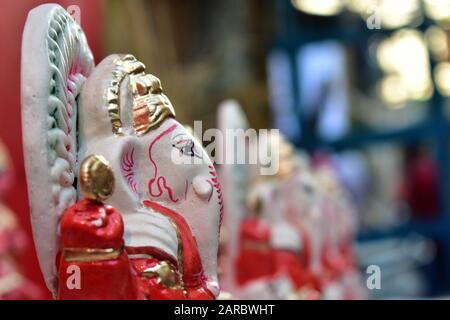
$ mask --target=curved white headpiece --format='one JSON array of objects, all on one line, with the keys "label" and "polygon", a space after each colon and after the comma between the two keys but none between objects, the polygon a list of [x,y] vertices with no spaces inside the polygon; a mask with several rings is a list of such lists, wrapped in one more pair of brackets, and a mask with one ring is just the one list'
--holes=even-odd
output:
[{"label": "curved white headpiece", "polygon": [[[222,184],[225,204],[224,221],[224,227],[222,232],[225,236],[224,243],[225,255],[222,261],[223,276],[221,282],[223,289],[230,291],[234,291],[234,278],[235,260],[238,253],[239,230],[241,221],[245,217],[247,212],[246,203],[246,197],[249,184],[250,172],[250,167],[245,164],[238,164],[237,158],[244,158],[243,155],[249,151],[246,145],[240,144],[235,148],[226,147],[228,143],[234,143],[227,140],[226,130],[247,130],[249,126],[247,119],[239,103],[234,100],[225,100],[218,106],[218,123],[219,129],[224,137],[223,145],[217,149],[217,157],[223,160],[223,164],[220,168],[220,176]],[[226,159],[234,160],[229,164]]]},{"label": "curved white headpiece", "polygon": [[77,97],[86,78],[94,68],[93,57],[81,28],[63,8],[54,4],[46,4],[33,9],[28,16],[23,34],[22,47],[21,84],[23,140],[33,231],[39,260],[47,286],[54,293],[56,285],[56,272],[55,259],[58,248],[56,231],[60,216],[65,209],[76,201],[76,195],[74,184],[74,172],[77,166],[76,128],[77,124]]}]

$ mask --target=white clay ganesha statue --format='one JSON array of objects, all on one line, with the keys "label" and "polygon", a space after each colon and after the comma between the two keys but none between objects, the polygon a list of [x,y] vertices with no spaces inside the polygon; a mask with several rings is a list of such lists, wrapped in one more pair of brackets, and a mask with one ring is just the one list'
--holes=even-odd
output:
[{"label": "white clay ganesha statue", "polygon": [[[222,211],[222,198],[220,186],[214,167],[203,148],[182,125],[175,120],[175,112],[168,98],[163,94],[160,81],[155,76],[144,73],[145,66],[130,55],[110,55],[94,68],[91,55],[81,30],[62,8],[56,5],[43,5],[30,13],[24,33],[22,72],[22,109],[26,165],[32,211],[33,230],[41,266],[49,287],[58,298],[68,299],[213,299],[220,293],[216,273],[219,229]],[[89,292],[89,284],[82,290],[66,290],[61,268],[77,263],[90,280],[97,281],[97,287],[103,286],[101,291]],[[95,184],[105,179],[100,172],[106,172],[114,188],[109,185],[107,195],[101,196],[102,192],[86,188],[87,180]],[[107,290],[122,279],[123,291]],[[86,159],[80,173],[84,177],[76,176],[82,159]],[[84,199],[75,204],[84,185]],[[113,281],[107,275],[120,278]],[[58,252],[62,256],[57,264]],[[58,240],[58,225],[61,229]]]}]

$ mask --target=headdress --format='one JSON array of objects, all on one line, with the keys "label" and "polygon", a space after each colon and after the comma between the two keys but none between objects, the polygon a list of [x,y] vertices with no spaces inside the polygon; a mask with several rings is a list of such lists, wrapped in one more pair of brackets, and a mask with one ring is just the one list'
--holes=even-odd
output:
[{"label": "headdress", "polygon": [[149,74],[145,74],[145,65],[139,61],[132,55],[123,55],[115,61],[115,69],[113,70],[112,79],[106,93],[108,112],[112,127],[113,133],[117,135],[123,135],[121,116],[120,89],[121,85],[126,76],[129,76],[129,85],[133,100],[132,104],[133,110],[133,126],[134,130],[137,135],[143,135],[153,128],[157,128],[167,117],[175,117],[175,111],[170,101],[163,93],[161,83],[159,79],[153,75]]}]

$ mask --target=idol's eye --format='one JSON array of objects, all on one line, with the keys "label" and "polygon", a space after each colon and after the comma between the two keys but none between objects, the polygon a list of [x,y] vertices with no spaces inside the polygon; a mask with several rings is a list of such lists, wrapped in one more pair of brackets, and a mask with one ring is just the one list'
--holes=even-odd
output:
[{"label": "idol's eye", "polygon": [[183,134],[179,134],[174,137],[172,146],[178,149],[180,153],[186,156],[201,158],[202,158],[202,154],[197,151],[194,141],[188,136]]}]

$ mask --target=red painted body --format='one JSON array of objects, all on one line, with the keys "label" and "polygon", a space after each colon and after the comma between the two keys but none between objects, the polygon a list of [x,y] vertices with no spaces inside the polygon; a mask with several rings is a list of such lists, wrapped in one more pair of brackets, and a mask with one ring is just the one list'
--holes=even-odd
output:
[{"label": "red painted body", "polygon": [[269,225],[260,219],[256,218],[247,218],[242,222],[240,233],[240,251],[236,263],[236,271],[237,281],[239,285],[244,285],[252,281],[265,278],[268,279],[283,275],[289,277],[293,286],[296,291],[307,288],[312,293],[308,295],[307,299],[319,299],[318,291],[320,287],[320,283],[317,276],[312,273],[308,267],[310,256],[310,246],[308,241],[304,241],[304,250],[300,254],[290,250],[273,249],[270,245],[271,234]]},{"label": "red painted body", "polygon": [[251,281],[265,277],[269,277],[274,276],[277,270],[273,251],[270,247],[270,229],[268,225],[260,219],[256,218],[247,218],[242,223],[240,233],[240,249],[236,264],[236,271],[237,283],[240,285],[244,285]]},{"label": "red painted body", "polygon": [[[207,289],[203,269],[195,240],[188,225],[180,215],[173,211],[150,201],[145,201],[146,205],[171,218],[177,226],[180,233],[183,250],[181,261],[183,267],[181,272],[177,272],[177,280],[184,285],[168,288],[161,284],[157,276],[145,277],[142,273],[147,269],[153,267],[162,261],[168,262],[175,270],[179,271],[180,267],[173,258],[156,248],[147,247],[143,248],[125,248],[118,258],[108,260],[92,262],[68,262],[61,254],[59,268],[59,299],[147,299],[151,300],[172,299],[215,299],[214,295]],[[60,240],[62,249],[69,248],[111,249],[120,250],[124,245],[123,237],[124,227],[122,217],[114,208],[106,206],[99,202],[84,199],[80,201],[66,211],[61,221],[61,236]],[[81,283],[80,289],[73,289],[70,285],[72,273],[67,270],[72,265],[79,267]],[[127,254],[145,254],[149,258],[129,258]]]}]

